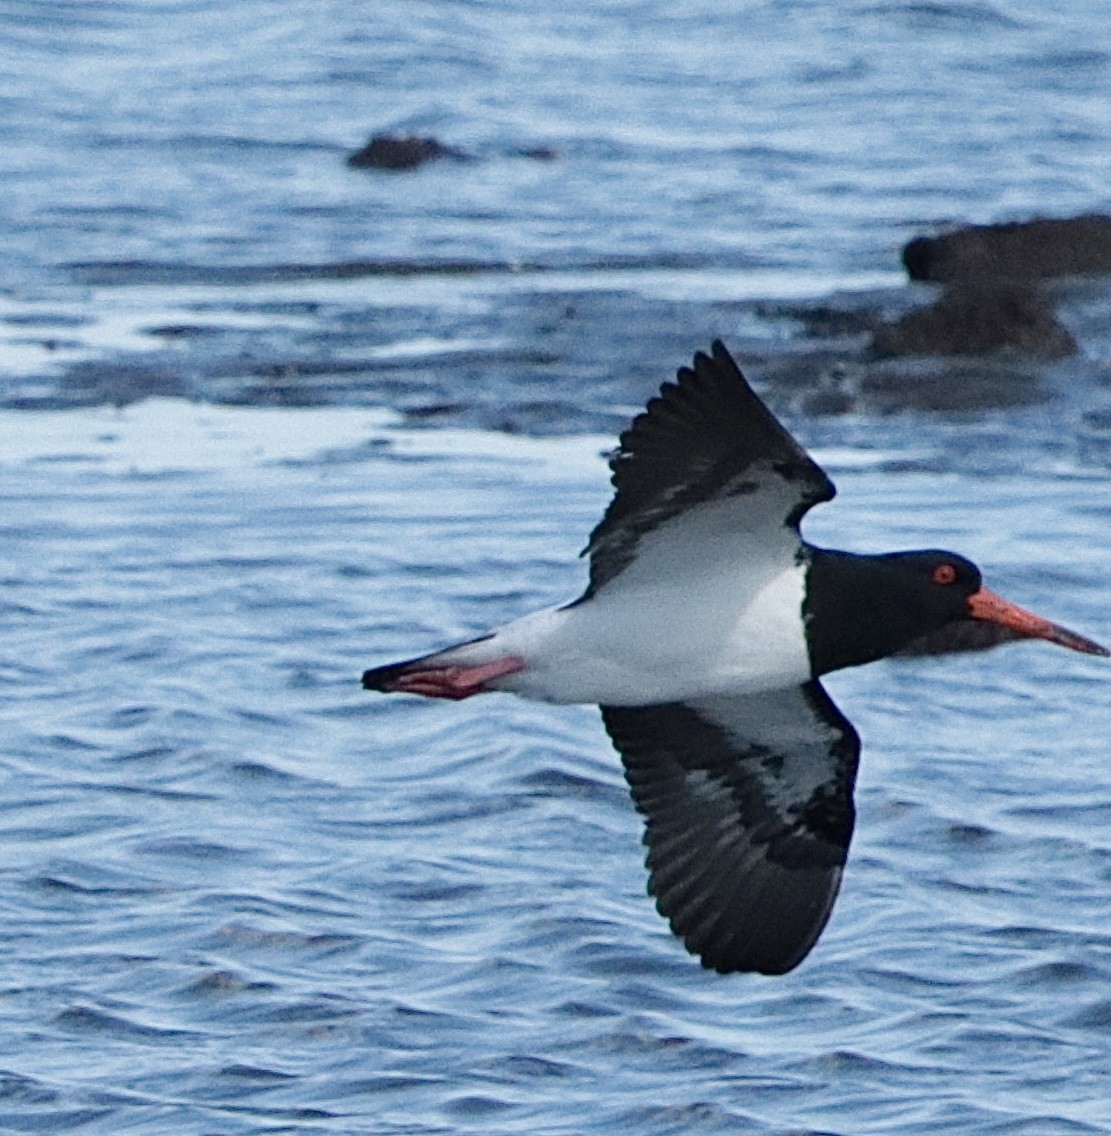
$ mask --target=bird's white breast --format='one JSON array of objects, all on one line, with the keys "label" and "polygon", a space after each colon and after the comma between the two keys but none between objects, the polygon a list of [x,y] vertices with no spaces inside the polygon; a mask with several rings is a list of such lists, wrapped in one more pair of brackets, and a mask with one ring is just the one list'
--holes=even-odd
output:
[{"label": "bird's white breast", "polygon": [[806,566],[778,559],[765,565],[746,563],[742,571],[712,562],[680,579],[634,577],[630,587],[619,577],[587,601],[571,606],[538,612],[505,627],[483,645],[495,653],[519,655],[527,663],[525,670],[495,684],[500,688],[543,701],[643,705],[687,699],[709,694],[749,693],[795,685],[811,678],[803,618]]}]

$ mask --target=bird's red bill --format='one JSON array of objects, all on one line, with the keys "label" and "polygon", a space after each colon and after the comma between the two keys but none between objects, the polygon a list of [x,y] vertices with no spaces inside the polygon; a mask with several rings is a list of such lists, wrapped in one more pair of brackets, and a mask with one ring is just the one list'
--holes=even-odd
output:
[{"label": "bird's red bill", "polygon": [[1079,652],[1102,656],[1111,655],[1107,649],[1091,640],[1036,615],[1004,599],[986,588],[982,588],[968,598],[968,609],[973,618],[1007,627],[1025,637],[1039,638]]}]

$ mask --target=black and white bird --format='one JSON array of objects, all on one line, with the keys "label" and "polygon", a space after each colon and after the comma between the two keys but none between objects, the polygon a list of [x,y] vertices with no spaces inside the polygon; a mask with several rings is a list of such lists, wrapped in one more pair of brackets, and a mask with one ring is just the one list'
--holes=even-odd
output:
[{"label": "black and white bird", "polygon": [[456,699],[495,690],[556,703],[597,703],[644,820],[650,890],[673,930],[708,969],[787,973],[807,955],[827,922],[840,882],[854,823],[853,792],[861,740],[819,682],[826,673],[895,655],[976,649],[1019,638],[1040,638],[1089,655],[1109,655],[1102,646],[1007,602],[983,587],[978,567],[954,553],[932,550],[863,555],[814,547],[800,536],[799,523],[811,507],[834,497],[834,484],[757,397],[721,342],[660,390],[624,433],[610,463],[615,496],[589,540],[589,587],[575,602],[530,614],[482,637],[436,653],[365,671],[366,689]]}]

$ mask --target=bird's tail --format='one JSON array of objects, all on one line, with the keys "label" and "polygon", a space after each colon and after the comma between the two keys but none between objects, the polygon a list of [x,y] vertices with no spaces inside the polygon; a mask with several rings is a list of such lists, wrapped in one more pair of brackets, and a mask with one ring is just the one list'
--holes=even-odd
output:
[{"label": "bird's tail", "polygon": [[440,652],[370,668],[362,674],[362,686],[367,690],[386,693],[394,690],[398,680],[415,669],[437,659]]},{"label": "bird's tail", "polygon": [[469,649],[494,637],[485,636],[442,651],[369,669],[362,675],[362,686],[368,690],[389,693],[410,693],[457,700],[491,689],[487,684],[495,680],[518,672],[524,668],[524,661],[515,656],[483,656],[486,652],[475,652]]}]

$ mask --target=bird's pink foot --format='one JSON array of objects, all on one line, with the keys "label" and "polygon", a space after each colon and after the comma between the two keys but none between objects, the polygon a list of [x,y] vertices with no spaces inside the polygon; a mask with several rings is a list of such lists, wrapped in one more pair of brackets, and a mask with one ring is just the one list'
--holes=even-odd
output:
[{"label": "bird's pink foot", "polygon": [[487,663],[469,666],[459,665],[423,666],[398,675],[389,685],[388,689],[393,692],[410,693],[429,697],[459,700],[488,691],[486,684],[498,678],[517,673],[525,668],[525,662],[514,655]]}]

